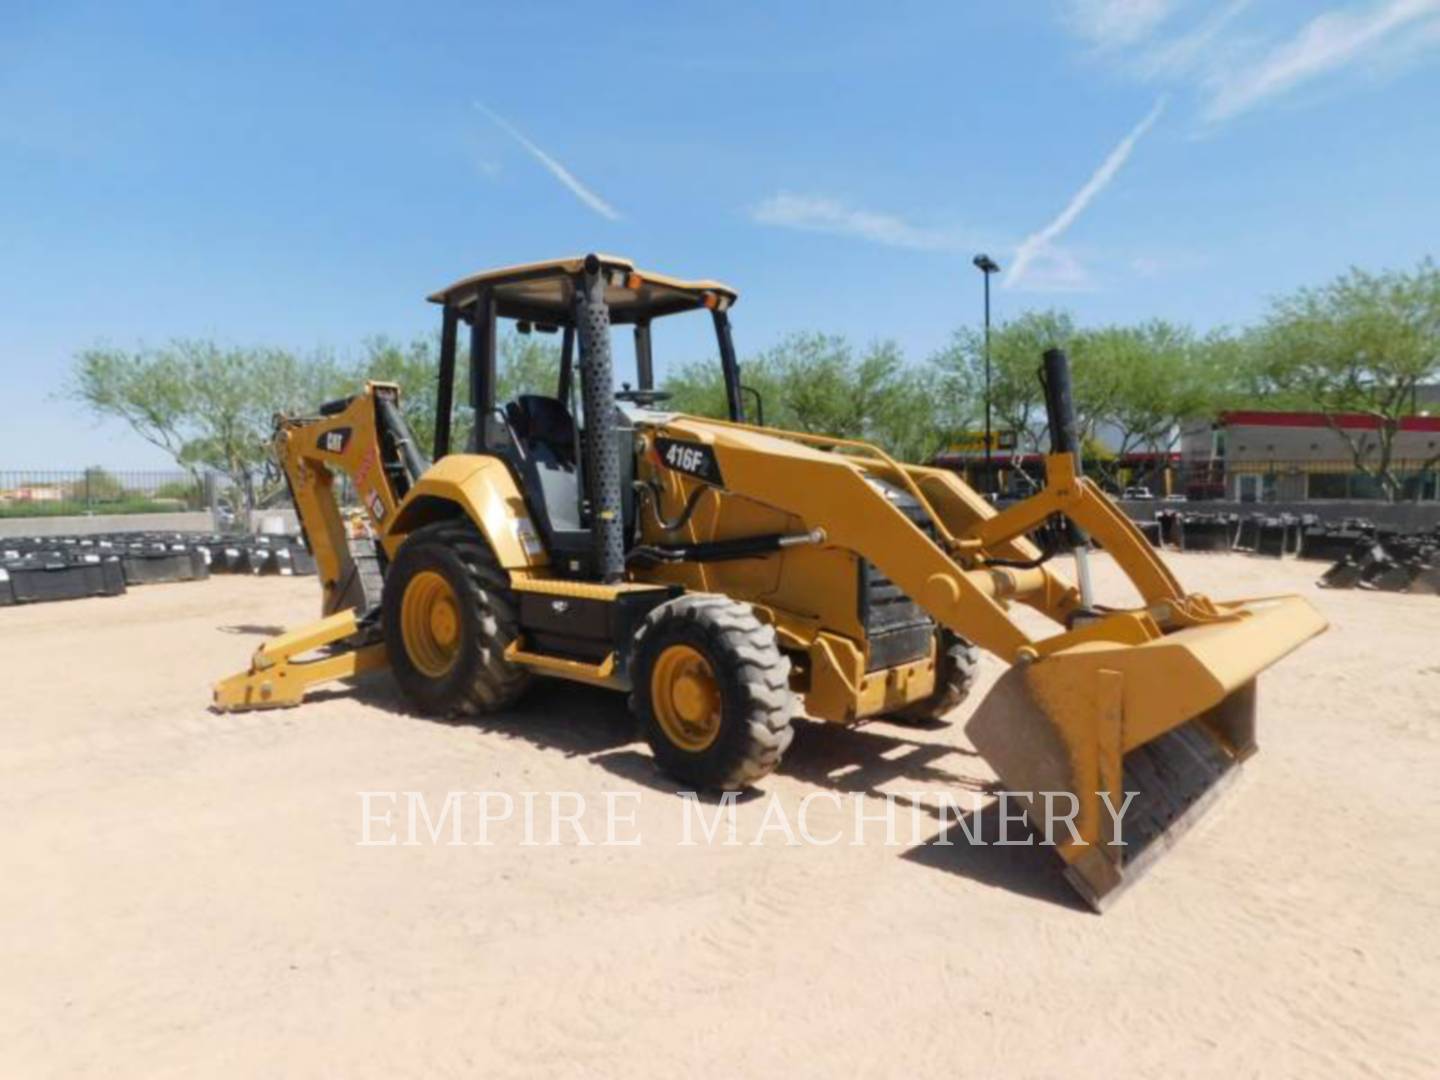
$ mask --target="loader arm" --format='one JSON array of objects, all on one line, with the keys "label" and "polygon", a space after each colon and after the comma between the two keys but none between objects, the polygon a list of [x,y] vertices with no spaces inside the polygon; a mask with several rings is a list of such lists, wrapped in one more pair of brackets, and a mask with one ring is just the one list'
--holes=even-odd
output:
[{"label": "loader arm", "polygon": [[[987,545],[979,534],[999,518],[988,506],[965,499],[959,477],[898,465],[877,450],[871,459],[823,450],[817,445],[834,441],[803,434],[777,432],[714,420],[681,416],[665,427],[664,437],[713,446],[726,491],[799,517],[807,528],[823,529],[828,544],[851,551],[875,565],[940,623],[1012,664],[1026,652],[1038,655],[1041,644],[1011,619],[1004,605],[1011,599],[1022,601],[1061,621],[1076,606],[1076,591],[1046,567],[1020,570],[987,564],[987,556],[1026,559],[1040,555],[1022,534],[1075,500],[1050,488],[1010,511]],[[925,504],[939,526],[939,539],[932,540],[869,482],[871,477],[908,478],[916,491],[927,493]],[[1148,551],[1141,551],[1143,577],[1152,588],[1165,581],[1169,590],[1156,599],[1182,599],[1179,587]],[[1117,613],[1109,630],[1127,641],[1147,640],[1139,613]],[[1094,518],[1104,532],[1122,536],[1120,529],[1089,505],[1096,495],[1085,499],[1087,520]],[[1064,647],[1065,632],[1045,641],[1051,651]],[[1093,639],[1093,629],[1074,640]]]},{"label": "loader arm", "polygon": [[[672,417],[661,432],[671,442],[707,447],[725,492],[793,515],[832,544],[870,561],[941,624],[1012,665],[966,726],[972,740],[1064,859],[1068,880],[1098,909],[1176,837],[1254,748],[1255,676],[1325,627],[1324,619],[1300,596],[1223,602],[1189,594],[1121,510],[1080,475],[1071,452],[1048,456],[1046,486],[1034,496],[998,513],[951,473],[896,463],[877,449],[853,443],[691,417]],[[1053,572],[1024,534],[1058,515],[1099,541],[1143,598],[1140,608],[1081,608],[1078,591]],[[870,478],[901,482],[918,495],[934,525],[933,539],[887,499]],[[1011,601],[1027,604],[1058,623],[1054,634],[1035,638],[1009,616]],[[1068,828],[1052,830],[1048,813],[1059,803],[1059,822]],[[1129,815],[1117,827],[1105,802]]]}]

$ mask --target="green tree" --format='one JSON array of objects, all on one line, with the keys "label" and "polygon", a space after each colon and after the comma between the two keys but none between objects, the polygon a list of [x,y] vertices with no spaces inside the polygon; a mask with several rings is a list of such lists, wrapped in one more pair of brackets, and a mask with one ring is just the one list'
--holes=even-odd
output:
[{"label": "green tree", "polygon": [[[363,341],[361,355],[353,376],[356,390],[364,381],[391,382],[400,386],[401,412],[424,454],[430,454],[434,445],[439,363],[438,337],[434,336],[417,337],[408,342],[398,342],[383,335]],[[464,379],[456,379],[464,387]]]},{"label": "green tree", "polygon": [[[675,411],[703,417],[726,418],[728,414],[725,387],[719,359],[712,357],[704,360],[694,360],[677,365],[661,381],[661,388],[673,396],[663,406]],[[741,382],[759,394],[763,405],[765,425],[780,428],[794,425],[794,418],[783,410],[783,376],[776,367],[763,365],[757,358],[741,361]],[[746,393],[744,397],[747,419],[755,423],[755,394]]]},{"label": "green tree", "polygon": [[[433,450],[439,386],[439,337],[431,334],[400,343],[383,336],[366,340],[354,377],[357,385],[367,380],[394,382],[401,387],[401,410],[425,455]],[[554,394],[558,384],[560,349],[558,343],[531,335],[503,334],[498,343],[495,401],[500,405],[522,393]],[[468,349],[458,349],[454,389],[451,446],[460,450],[467,446],[473,423],[473,411],[469,404],[469,372]]]},{"label": "green tree", "polygon": [[1173,449],[1186,420],[1209,418],[1234,396],[1236,352],[1223,334],[1198,339],[1188,327],[1156,320],[1133,327],[1111,327],[1092,335],[1086,349],[1096,354],[1096,367],[1109,367],[1107,378],[1113,387],[1103,417],[1112,434],[1117,456],[1140,450],[1165,452]]},{"label": "green tree", "polygon": [[[1274,302],[1255,336],[1265,388],[1324,414],[1332,431],[1343,440],[1357,470],[1373,478],[1389,502],[1398,498],[1404,480],[1394,470],[1395,443],[1402,417],[1413,411],[1417,388],[1440,379],[1440,269],[1428,258],[1411,271],[1387,271],[1375,274],[1355,269],[1318,288],[1305,288]],[[1340,417],[1356,412],[1372,419],[1372,428],[1344,427]],[[1423,463],[1422,469],[1433,468],[1439,455]]]},{"label": "green tree", "polygon": [[534,334],[507,334],[500,337],[497,358],[496,401],[502,404],[524,393],[555,395],[558,386],[561,351],[559,342],[553,337]]},{"label": "green tree", "polygon": [[121,481],[99,465],[85,468],[82,478],[69,484],[65,495],[67,500],[87,504],[105,502],[116,502],[124,498],[126,491]]},{"label": "green tree", "polygon": [[1095,456],[1096,465],[1112,484],[1119,484],[1113,468],[1127,455],[1142,451],[1162,453],[1172,450],[1186,421],[1210,417],[1223,401],[1226,381],[1216,376],[1214,339],[1197,340],[1191,329],[1157,319],[1137,326],[1109,326],[1082,333],[1078,341],[1077,392],[1091,420],[1087,435],[1098,443],[1103,435],[1108,452]]},{"label": "green tree", "polygon": [[181,502],[189,509],[203,509],[203,486],[193,479],[189,481],[181,480],[169,481],[159,484],[152,493],[154,500]]},{"label": "green tree", "polygon": [[247,511],[257,504],[259,480],[270,457],[270,441],[275,413],[312,411],[318,402],[337,395],[345,381],[343,371],[326,355],[303,359],[283,350],[260,347],[222,347],[212,342],[185,340],[157,349],[124,350],[104,348],[84,350],[75,358],[69,393],[97,416],[122,420],[146,440],[164,450],[197,478],[206,468],[223,474],[237,490]]},{"label": "green tree", "polygon": [[[793,334],[774,347],[741,362],[743,384],[758,391],[764,402],[766,426],[874,442],[890,453],[907,460],[925,460],[941,446],[942,433],[936,426],[933,402],[935,375],[929,370],[908,365],[895,343],[878,342],[859,352],[843,337],[816,333]],[[664,380],[664,388],[673,395],[669,405],[679,411],[723,418],[727,413],[723,379],[718,359],[683,364]]]},{"label": "green tree", "polygon": [[[1070,314],[1053,309],[1027,312],[992,328],[990,393],[993,431],[1013,434],[1017,454],[1041,453],[1045,449],[1046,421],[1043,390],[1038,377],[1044,351],[1052,347],[1074,348],[1078,333]],[[954,334],[949,345],[929,360],[937,377],[936,396],[941,425],[952,438],[984,430],[985,356],[983,331],[965,327]],[[1077,390],[1077,414],[1083,431],[1090,431],[1089,417],[1080,406],[1085,400]]]}]

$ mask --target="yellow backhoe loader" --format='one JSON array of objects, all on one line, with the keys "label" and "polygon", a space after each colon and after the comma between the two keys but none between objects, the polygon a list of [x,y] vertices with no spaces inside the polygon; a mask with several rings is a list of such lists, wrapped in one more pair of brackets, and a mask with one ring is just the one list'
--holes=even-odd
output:
[{"label": "yellow backhoe loader", "polygon": [[[308,417],[277,419],[276,446],[324,586],[323,619],[261,645],[248,671],[218,683],[213,701],[220,710],[296,705],[313,686],[387,665],[417,711],[444,716],[501,709],[518,700],[534,676],[567,679],[626,692],[660,767],[689,785],[723,789],[751,784],[779,765],[798,713],[840,725],[882,715],[939,719],[964,699],[974,679],[977,647],[1011,666],[967,722],[968,737],[1038,822],[1043,794],[1075,812],[1053,838],[1071,884],[1097,909],[1164,847],[1255,749],[1255,676],[1326,626],[1311,605],[1296,596],[1218,602],[1186,592],[1127,517],[1080,473],[1065,355],[1047,352],[1043,370],[1052,441],[1043,491],[999,512],[951,471],[901,463],[866,442],[774,430],[749,421],[728,315],[738,295],[726,285],[643,272],[623,258],[590,255],[475,274],[431,296],[443,312],[434,460],[427,459],[400,414],[398,387],[377,383]],[[659,319],[708,312],[724,378],[728,420],[671,413],[653,380],[652,329]],[[559,334],[561,363],[555,392],[495,402],[497,322],[511,319],[519,332]],[[380,601],[365,596],[333,487],[339,473],[349,477],[374,533],[384,575]],[[1093,538],[1120,567],[1143,599],[1135,608],[1106,607],[1091,595],[1084,554]],[[470,433],[465,451],[451,451],[460,328],[468,325]],[[633,327],[636,382],[616,392],[611,326]],[[1049,616],[1054,633],[1032,637],[1011,616],[1015,604]],[[1078,586],[1053,571],[1052,555],[1074,549]],[[1048,523],[1044,547],[1026,537]]]}]

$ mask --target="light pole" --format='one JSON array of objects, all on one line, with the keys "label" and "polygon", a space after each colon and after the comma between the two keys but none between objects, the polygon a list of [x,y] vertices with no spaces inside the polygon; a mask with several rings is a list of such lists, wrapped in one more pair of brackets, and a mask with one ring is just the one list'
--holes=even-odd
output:
[{"label": "light pole", "polygon": [[985,253],[974,256],[973,265],[982,272],[984,283],[984,307],[985,429],[984,433],[986,481],[988,492],[993,495],[996,489],[992,457],[991,347],[990,288],[990,276],[1002,268]]}]

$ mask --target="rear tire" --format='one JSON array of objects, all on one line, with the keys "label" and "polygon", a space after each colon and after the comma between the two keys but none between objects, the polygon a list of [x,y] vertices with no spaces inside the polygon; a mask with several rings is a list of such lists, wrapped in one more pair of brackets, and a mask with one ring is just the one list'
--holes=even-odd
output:
[{"label": "rear tire", "polygon": [[780,652],[773,627],[761,622],[750,605],[711,594],[687,594],[658,607],[646,619],[637,633],[631,666],[633,689],[630,701],[660,768],[672,777],[701,789],[733,790],[743,788],[773,771],[793,738],[794,696],[789,687],[790,661]]},{"label": "rear tire", "polygon": [[929,697],[909,705],[889,716],[896,722],[927,726],[942,726],[947,723],[946,717],[969,697],[977,679],[979,662],[977,649],[973,644],[948,630],[939,631],[935,690]]},{"label": "rear tire", "polygon": [[514,703],[529,685],[530,673],[505,659],[505,649],[518,638],[517,606],[505,572],[499,565],[486,540],[469,520],[442,521],[416,530],[401,545],[385,577],[382,605],[382,621],[388,656],[397,681],[406,698],[424,715],[441,716],[493,712]]}]

